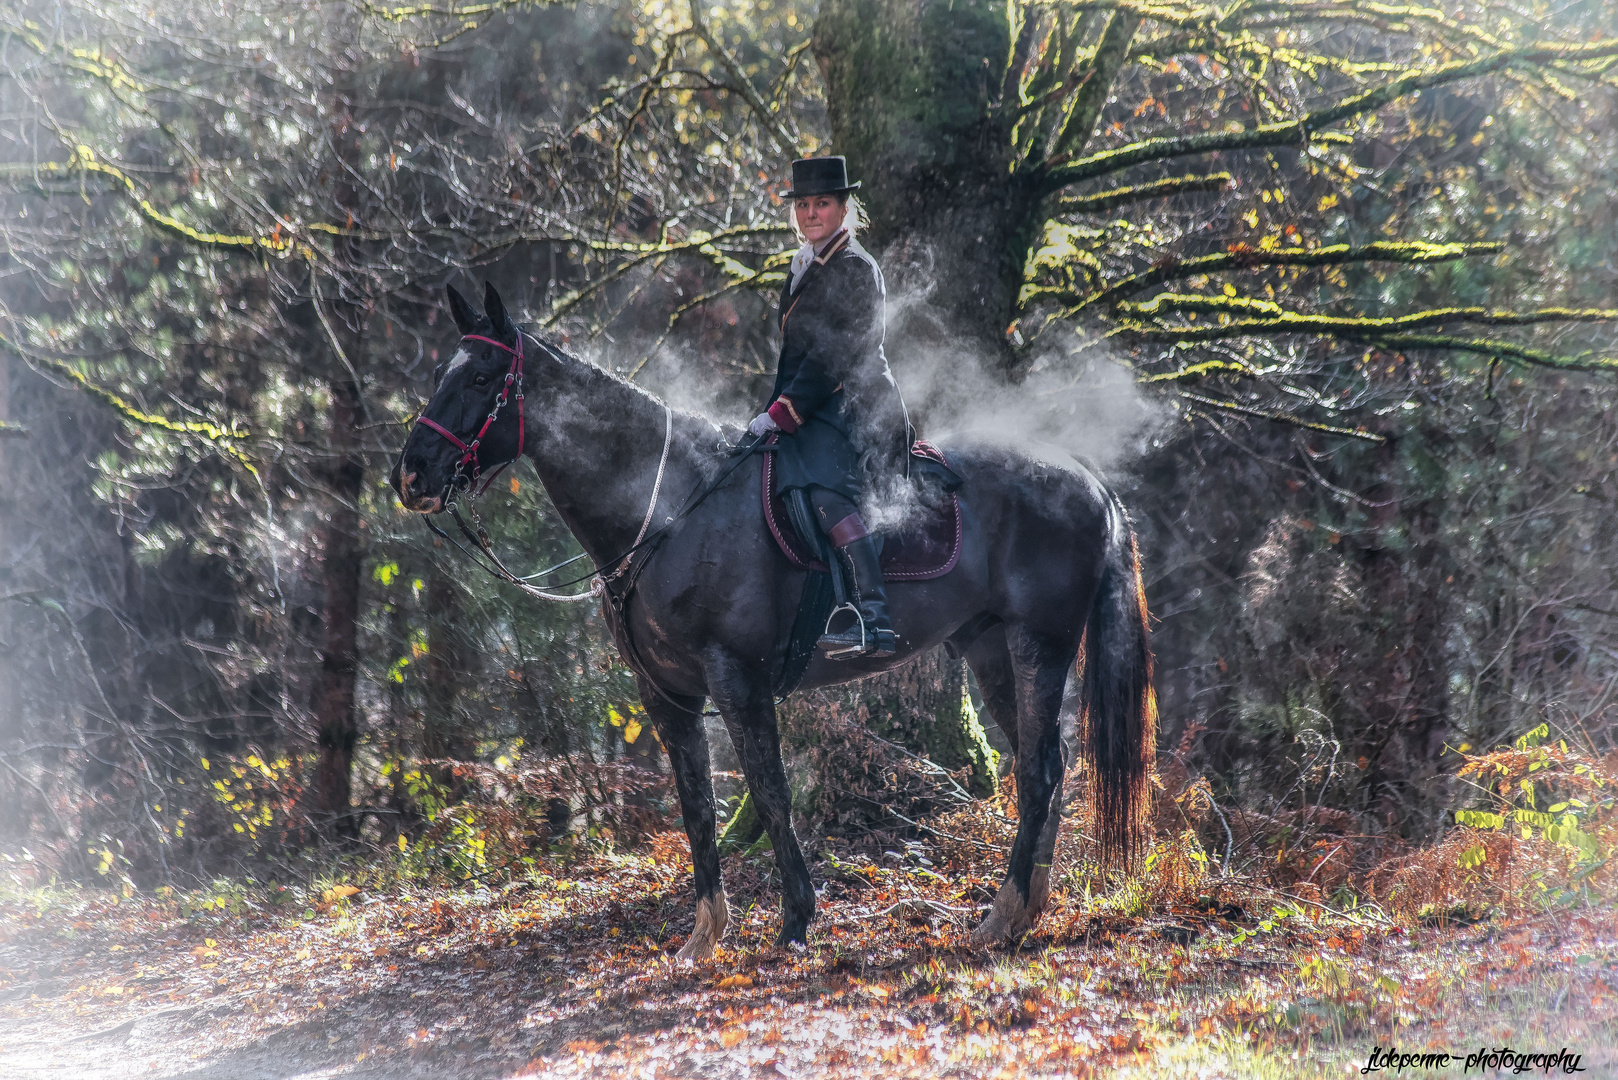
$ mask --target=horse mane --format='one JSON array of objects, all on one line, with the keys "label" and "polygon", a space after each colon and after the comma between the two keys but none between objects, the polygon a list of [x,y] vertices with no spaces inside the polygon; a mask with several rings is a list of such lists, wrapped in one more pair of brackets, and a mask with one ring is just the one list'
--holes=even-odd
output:
[{"label": "horse mane", "polygon": [[685,418],[701,422],[722,430],[723,426],[719,421],[705,414],[672,406],[658,395],[589,359],[573,353],[562,346],[550,337],[533,330],[524,328],[520,330],[542,348],[581,369],[592,382],[613,384],[633,392],[656,406],[669,409],[678,418]]}]

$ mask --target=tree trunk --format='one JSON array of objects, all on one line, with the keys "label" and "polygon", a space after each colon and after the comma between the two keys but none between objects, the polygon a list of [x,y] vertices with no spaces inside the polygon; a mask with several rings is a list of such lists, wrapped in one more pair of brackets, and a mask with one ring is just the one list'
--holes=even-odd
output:
[{"label": "tree trunk", "polygon": [[[906,372],[966,352],[990,373],[1013,373],[1018,361],[1008,340],[1026,262],[1044,219],[1040,169],[1015,167],[1026,154],[1014,137],[1018,88],[1004,76],[1012,49],[1027,50],[1031,34],[1008,20],[1005,3],[981,0],[825,0],[813,27],[812,49],[826,82],[833,152],[846,155],[872,222],[866,240],[881,261],[893,296],[924,300],[893,306],[887,348],[902,383]],[[858,684],[876,733],[954,770],[969,766],[973,792],[988,795],[996,786],[993,753],[964,699],[964,665],[939,651],[902,670]],[[1079,102],[1071,126],[1085,142],[1106,97],[1104,87]],[[1111,71],[1099,71],[1095,83],[1110,83]]]},{"label": "tree trunk", "polygon": [[990,748],[985,731],[967,700],[964,661],[950,658],[941,647],[896,670],[858,684],[867,707],[873,732],[882,738],[916,752],[952,772],[968,770],[963,786],[976,797],[987,797],[997,791],[996,753]]},{"label": "tree trunk", "polygon": [[[425,701],[422,753],[425,758],[462,760],[470,756],[467,741],[455,714],[455,703],[458,696],[459,644],[458,638],[459,604],[454,582],[435,559],[428,578],[426,614],[428,618]],[[447,782],[447,776],[441,776],[439,780]]]},{"label": "tree trunk", "polygon": [[[13,526],[18,503],[16,478],[20,472],[12,467],[24,455],[10,451],[7,445],[13,438],[20,438],[19,429],[11,425],[12,357],[0,355],[0,476],[8,477],[8,482],[0,486],[0,595],[15,591],[18,585],[17,554],[21,546]],[[18,651],[13,643],[17,641],[12,602],[0,602],[0,642],[6,642],[4,662],[0,664],[0,722],[21,729],[19,681],[21,672],[11,669]]]},{"label": "tree trunk", "polygon": [[[1364,583],[1370,609],[1381,617],[1375,629],[1375,652],[1382,656],[1383,683],[1369,701],[1374,711],[1362,745],[1350,747],[1351,756],[1365,755],[1370,763],[1362,782],[1369,801],[1367,809],[1390,826],[1397,825],[1414,838],[1443,827],[1421,814],[1448,731],[1449,700],[1448,617],[1443,582],[1454,567],[1441,532],[1441,510],[1446,484],[1437,458],[1425,454],[1427,433],[1417,430],[1397,449],[1383,449],[1385,483],[1374,493],[1378,504],[1371,517],[1377,545],[1365,553]],[[1438,474],[1422,477],[1408,462],[1423,459],[1428,469],[1439,468]]]},{"label": "tree trunk", "polygon": [[[340,281],[329,309],[322,306],[319,275],[311,263],[313,313],[329,349],[327,383],[330,400],[328,497],[331,512],[321,538],[325,633],[316,703],[319,755],[316,783],[316,808],[335,822],[342,836],[357,832],[350,810],[352,759],[359,732],[356,700],[357,646],[364,554],[361,533],[360,499],[364,480],[364,461],[360,430],[363,413],[358,367],[365,358],[367,309],[344,297]],[[357,174],[359,145],[348,105],[348,89],[334,87],[331,147],[348,168],[337,174],[333,192],[337,205],[347,210],[349,221],[363,220],[359,189],[347,178]],[[340,265],[356,254],[353,239],[338,237],[333,250]],[[341,13],[331,23],[338,41],[347,30]]]},{"label": "tree trunk", "polygon": [[323,815],[338,822],[338,832],[351,835],[355,829],[348,815],[351,802],[351,763],[359,730],[355,694],[358,625],[364,550],[361,538],[359,503],[365,473],[359,445],[359,410],[360,390],[352,378],[341,376],[330,379],[330,437],[333,459],[328,474],[330,512],[320,537],[322,586],[325,597],[323,646],[315,702],[319,756],[315,787],[315,808]]},{"label": "tree trunk", "polygon": [[921,318],[902,320],[890,336],[890,349],[901,367],[907,351],[937,345],[961,334],[991,367],[1007,363],[1005,328],[1017,297],[1030,231],[1037,226],[1038,201],[1023,190],[1025,180],[1009,168],[1009,138],[998,102],[1010,40],[1005,5],[983,0],[958,0],[954,3],[903,0],[831,0],[822,6],[813,29],[812,48],[826,82],[833,151],[846,155],[873,223],[866,239],[878,254],[895,294],[924,293],[927,304],[905,306]]},{"label": "tree trunk", "polygon": [[[903,760],[904,753],[915,755],[958,775],[961,786],[971,795],[985,798],[997,791],[997,758],[966,696],[964,664],[938,648],[895,670],[842,687],[833,687],[794,697],[778,711],[784,740],[791,750],[788,772],[794,774],[794,807],[817,827],[863,831],[871,827],[892,828],[902,823],[901,818],[936,807],[948,784]],[[733,848],[756,840],[745,802],[725,831]]]}]

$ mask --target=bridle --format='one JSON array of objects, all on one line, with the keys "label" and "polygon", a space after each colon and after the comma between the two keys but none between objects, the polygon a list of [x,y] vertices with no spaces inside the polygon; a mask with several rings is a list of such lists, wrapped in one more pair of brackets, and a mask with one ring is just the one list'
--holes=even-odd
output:
[{"label": "bridle", "polygon": [[[475,341],[487,343],[512,354],[512,361],[504,380],[504,384],[482,426],[468,444],[446,428],[424,415],[418,416],[416,422],[439,434],[462,452],[451,480],[447,502],[452,502],[462,482],[466,478],[470,497],[474,500],[483,494],[498,475],[510,462],[504,463],[493,471],[480,489],[477,485],[481,474],[479,451],[483,439],[511,398],[514,388],[518,422],[518,440],[516,460],[522,458],[525,439],[525,421],[523,409],[523,333],[519,330],[515,349],[495,339],[481,335],[463,335],[461,342]],[[470,478],[465,477],[468,464],[472,466]]]}]

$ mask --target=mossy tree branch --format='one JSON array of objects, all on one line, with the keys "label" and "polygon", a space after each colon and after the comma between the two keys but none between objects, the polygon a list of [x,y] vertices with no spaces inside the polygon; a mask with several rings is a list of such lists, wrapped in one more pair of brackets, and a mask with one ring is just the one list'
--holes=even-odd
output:
[{"label": "mossy tree branch", "polygon": [[1618,358],[1587,355],[1571,356],[1558,354],[1508,341],[1435,334],[1368,335],[1364,337],[1345,334],[1341,335],[1390,352],[1413,350],[1429,350],[1461,352],[1484,356],[1500,362],[1562,370],[1605,373],[1618,373]]},{"label": "mossy tree branch", "polygon": [[1455,323],[1506,326],[1618,320],[1618,309],[1576,309],[1555,307],[1519,312],[1474,308],[1440,308],[1392,316],[1337,316],[1284,311],[1272,303],[1236,298],[1166,294],[1144,305],[1121,304],[1118,309],[1123,315],[1154,317],[1174,311],[1217,313],[1223,315],[1257,310],[1263,313],[1257,318],[1235,318],[1217,325],[1199,326],[1150,324],[1128,321],[1122,325],[1160,340],[1171,340],[1177,343],[1196,343],[1240,337],[1301,333],[1329,335],[1352,334],[1362,337]]},{"label": "mossy tree branch", "polygon": [[1283,424],[1307,430],[1353,438],[1377,444],[1385,443],[1387,437],[1358,428],[1352,428],[1313,421],[1283,411],[1257,408],[1239,403],[1213,398],[1200,394],[1182,391],[1177,395],[1180,399],[1202,407],[1212,408]]},{"label": "mossy tree branch", "polygon": [[1185,259],[1165,259],[1146,270],[1129,275],[1086,297],[1080,298],[1071,308],[1058,314],[1056,318],[1065,318],[1097,305],[1110,305],[1166,282],[1197,275],[1265,267],[1315,267],[1379,261],[1408,264],[1423,264],[1452,261],[1470,256],[1497,253],[1505,248],[1497,242],[1436,244],[1417,241],[1400,242],[1380,241],[1362,245],[1337,244],[1314,248],[1278,249],[1267,251],[1241,246],[1222,252]]},{"label": "mossy tree branch", "polygon": [[1121,69],[1128,58],[1129,48],[1143,20],[1136,13],[1119,11],[1111,15],[1091,58],[1089,75],[1077,92],[1052,141],[1051,155],[1061,157],[1081,150],[1091,137],[1098,119]]},{"label": "mossy tree branch", "polygon": [[1182,194],[1225,190],[1232,184],[1232,176],[1228,171],[1210,174],[1190,175],[1117,188],[1089,195],[1064,197],[1055,208],[1058,214],[1093,214],[1106,213],[1123,206],[1152,199]]},{"label": "mossy tree branch", "polygon": [[1557,61],[1590,61],[1618,55],[1618,40],[1606,39],[1581,45],[1524,47],[1474,61],[1450,63],[1430,70],[1417,71],[1293,120],[1259,125],[1228,132],[1211,132],[1188,136],[1149,138],[1097,153],[1067,165],[1050,169],[1042,180],[1044,191],[1055,192],[1069,185],[1150,162],[1206,153],[1306,145],[1326,128],[1347,119],[1373,111],[1413,93],[1512,68],[1531,68]]},{"label": "mossy tree branch", "polygon": [[[250,433],[234,424],[226,427],[208,421],[176,421],[142,409],[118,395],[94,383],[87,376],[65,361],[47,356],[4,337],[0,337],[0,348],[13,354],[31,367],[50,371],[111,408],[127,421],[136,425],[176,434],[195,436],[204,439],[235,460],[254,476],[258,475],[255,465],[237,443],[250,437]],[[14,426],[10,434],[27,434],[27,429]]]}]

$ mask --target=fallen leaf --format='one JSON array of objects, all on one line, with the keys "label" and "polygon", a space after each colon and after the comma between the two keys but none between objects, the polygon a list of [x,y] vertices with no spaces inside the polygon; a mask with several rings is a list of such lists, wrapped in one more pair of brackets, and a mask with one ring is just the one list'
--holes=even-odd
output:
[{"label": "fallen leaf", "polygon": [[716,989],[745,989],[753,986],[753,981],[750,977],[740,974],[736,974],[717,980],[714,985]]}]

